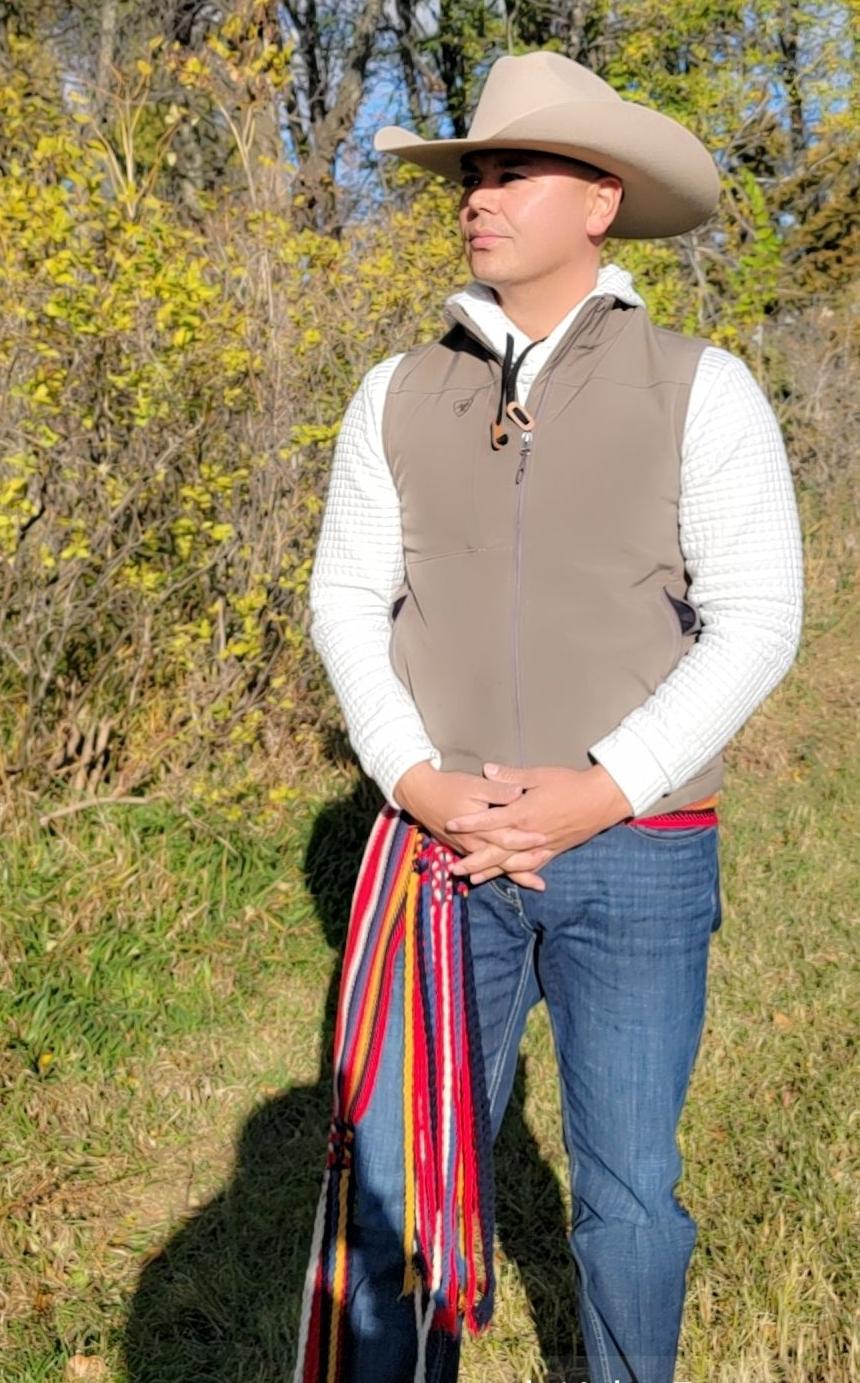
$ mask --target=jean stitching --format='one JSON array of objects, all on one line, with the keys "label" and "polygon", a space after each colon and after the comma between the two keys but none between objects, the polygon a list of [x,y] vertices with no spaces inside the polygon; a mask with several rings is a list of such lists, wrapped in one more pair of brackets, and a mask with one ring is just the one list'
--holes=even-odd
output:
[{"label": "jean stitching", "polygon": [[532,961],[533,946],[529,946],[526,952],[515,994],[509,1013],[503,1036],[494,1065],[492,1079],[488,1088],[488,1104],[491,1111],[494,1104],[501,1078],[505,1058],[510,1041],[512,1031],[516,1021],[528,977],[529,968]]},{"label": "jean stitching", "polygon": [[518,889],[513,885],[506,889],[494,879],[487,882],[500,899],[514,909],[519,923],[522,928],[530,937],[534,935],[534,929],[529,923],[524,910],[521,896]]}]

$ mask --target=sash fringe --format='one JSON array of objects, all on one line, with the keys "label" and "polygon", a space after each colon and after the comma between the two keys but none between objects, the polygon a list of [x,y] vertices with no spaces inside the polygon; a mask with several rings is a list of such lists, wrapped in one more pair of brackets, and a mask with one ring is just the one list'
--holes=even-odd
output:
[{"label": "sash fringe", "polygon": [[456,1334],[461,1314],[472,1335],[486,1329],[492,1317],[495,1287],[493,1256],[494,1202],[491,1131],[469,936],[466,883],[449,872],[458,855],[386,803],[371,829],[353,895],[335,1025],[333,1105],[327,1153],[304,1289],[294,1383],[346,1383],[349,1365],[349,1336],[346,1315],[350,1281],[351,1230],[355,1192],[353,1153],[356,1130],[371,1103],[391,1010],[394,964],[402,946],[404,1035],[402,1082],[405,1189],[403,1212],[403,1296],[414,1296],[418,1350],[414,1383],[423,1383],[430,1330]]}]

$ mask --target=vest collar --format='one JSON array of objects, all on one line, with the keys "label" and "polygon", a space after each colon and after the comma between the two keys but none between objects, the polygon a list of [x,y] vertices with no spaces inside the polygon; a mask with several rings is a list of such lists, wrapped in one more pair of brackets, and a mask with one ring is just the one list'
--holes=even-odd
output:
[{"label": "vest collar", "polygon": [[600,334],[606,314],[618,300],[632,306],[646,306],[633,288],[631,274],[613,264],[600,268],[594,289],[576,304],[545,338],[531,341],[506,315],[488,286],[473,281],[464,289],[449,296],[444,305],[445,315],[478,341],[491,356],[501,360],[501,382],[495,420],[491,425],[491,443],[494,450],[507,444],[509,435],[504,418],[511,418],[525,433],[531,430],[535,422],[527,408],[517,401],[516,380],[526,356],[538,346],[536,380],[561,358],[575,339],[588,348]]},{"label": "vest collar", "polygon": [[[532,343],[526,335],[506,314],[488,285],[473,280],[465,287],[449,295],[443,307],[444,315],[451,321],[459,324],[499,360],[504,360],[508,336],[513,337],[513,353],[517,357]],[[634,288],[631,274],[613,262],[600,267],[595,288],[572,308],[543,340],[545,354],[549,356],[566,336],[577,316],[589,299],[599,296],[611,296],[634,306],[646,307],[644,301]]]}]

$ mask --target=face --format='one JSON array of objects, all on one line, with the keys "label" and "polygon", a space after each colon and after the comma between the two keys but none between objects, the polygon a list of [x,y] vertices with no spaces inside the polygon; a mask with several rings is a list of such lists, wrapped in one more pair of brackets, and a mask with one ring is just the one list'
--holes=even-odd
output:
[{"label": "face", "polygon": [[553,154],[518,150],[485,150],[463,156],[461,181],[463,189],[458,219],[467,259],[475,279],[494,285],[523,284],[551,278],[577,262],[594,256],[617,210],[621,194],[621,180],[610,176],[598,178]]}]

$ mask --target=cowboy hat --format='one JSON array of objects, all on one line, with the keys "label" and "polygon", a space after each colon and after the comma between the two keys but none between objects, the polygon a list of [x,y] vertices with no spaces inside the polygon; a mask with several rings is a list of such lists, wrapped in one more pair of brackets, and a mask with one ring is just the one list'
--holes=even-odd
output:
[{"label": "cowboy hat", "polygon": [[714,209],[719,195],[719,178],[713,159],[698,137],[675,120],[641,104],[621,98],[611,86],[586,67],[554,51],[535,51],[519,56],[502,56],[491,66],[466,138],[427,140],[400,126],[385,125],[374,134],[374,149],[422,166],[455,182],[461,179],[460,157],[471,151],[494,148],[520,148],[554,153],[591,163],[623,180],[624,196],[611,228],[611,235],[626,238],[664,237],[683,233],[704,221]]}]

